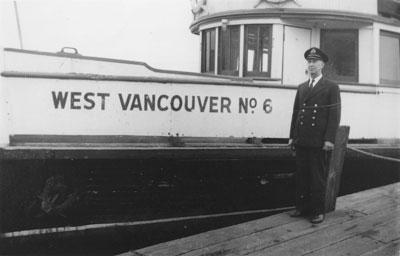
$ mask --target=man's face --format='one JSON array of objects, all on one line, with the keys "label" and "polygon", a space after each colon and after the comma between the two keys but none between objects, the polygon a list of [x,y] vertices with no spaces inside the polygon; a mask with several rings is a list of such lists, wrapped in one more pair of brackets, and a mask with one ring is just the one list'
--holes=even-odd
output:
[{"label": "man's face", "polygon": [[308,61],[308,69],[310,76],[315,77],[319,76],[322,72],[322,70],[324,66],[324,62],[322,60],[310,59],[306,61]]}]

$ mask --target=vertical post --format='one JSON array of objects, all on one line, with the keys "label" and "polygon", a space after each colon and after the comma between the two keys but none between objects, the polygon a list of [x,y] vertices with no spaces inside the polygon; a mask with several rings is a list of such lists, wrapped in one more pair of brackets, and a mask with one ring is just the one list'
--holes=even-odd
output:
[{"label": "vertical post", "polygon": [[335,140],[334,147],[331,157],[329,165],[326,190],[325,197],[325,212],[330,212],[335,210],[336,203],[336,199],[339,191],[340,186],[340,182],[345,153],[347,145],[349,135],[350,127],[348,126],[340,126],[337,132]]},{"label": "vertical post", "polygon": [[215,29],[215,52],[214,57],[215,55],[214,64],[214,74],[217,75],[219,70],[218,71],[219,51],[219,30],[217,26]]},{"label": "vertical post", "polygon": [[239,77],[243,77],[244,75],[244,54],[245,37],[244,33],[245,33],[244,25],[240,25],[240,42],[239,59]]},{"label": "vertical post", "polygon": [[373,74],[372,75],[372,83],[377,84],[381,83],[380,82],[380,28],[375,24],[373,24],[372,34],[373,38],[373,42],[371,51],[373,55],[371,63],[373,67],[372,70]]},{"label": "vertical post", "polygon": [[204,31],[200,31],[199,36],[199,52],[200,54],[198,62],[199,64],[199,73],[202,73],[202,57],[204,53],[203,52],[203,44],[206,42],[203,42],[203,33],[205,33]]}]

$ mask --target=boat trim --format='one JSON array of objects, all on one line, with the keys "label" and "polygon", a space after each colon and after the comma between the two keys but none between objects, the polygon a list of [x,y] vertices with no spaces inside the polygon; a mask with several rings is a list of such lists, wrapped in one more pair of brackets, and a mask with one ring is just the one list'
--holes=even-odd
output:
[{"label": "boat trim", "polygon": [[[195,85],[200,84],[205,84],[221,86],[241,86],[263,88],[270,88],[290,90],[297,90],[298,85],[270,83],[249,80],[247,79],[236,79],[228,80],[218,79],[184,78],[162,77],[123,76],[107,75],[89,74],[67,73],[56,73],[34,72],[1,71],[1,76],[15,78],[27,78],[50,79],[77,80],[111,81],[134,82],[143,82],[164,83],[191,84]],[[348,83],[339,85],[348,86],[365,87],[365,89],[361,88],[362,89],[341,88],[341,92],[357,93],[364,94],[375,94],[379,93],[374,88],[399,88],[395,86],[368,84],[357,83],[355,84],[346,84]]]},{"label": "boat trim", "polygon": [[[165,77],[147,76],[125,76],[107,75],[91,74],[69,73],[56,73],[34,72],[5,71],[0,74],[4,77],[23,78],[31,78],[52,79],[75,80],[84,80],[107,81],[137,82],[169,83],[188,84],[205,84],[229,86],[237,86],[260,87],[287,89],[296,90],[298,85],[284,85],[287,87],[283,87],[279,84],[256,82],[252,82],[252,80],[246,79],[232,79],[228,80],[220,79],[191,78],[192,77],[184,78]],[[273,79],[273,81],[277,81],[280,79]]]},{"label": "boat trim", "polygon": [[[158,69],[153,67],[144,62],[126,60],[110,58],[84,56],[80,54],[74,53],[68,53],[62,52],[54,53],[38,51],[20,49],[10,48],[4,48],[4,51],[20,53],[37,55],[54,57],[58,57],[58,58],[62,57],[66,58],[96,61],[115,63],[143,66],[151,71],[158,73],[171,74],[183,75],[200,77],[213,78],[235,80],[245,80],[252,81],[251,79],[241,78],[229,76],[220,75],[216,75],[208,73],[200,73],[185,71],[181,71]],[[281,80],[272,78],[268,80],[277,81]]]},{"label": "boat trim", "polygon": [[[206,159],[250,159],[285,159],[293,157],[293,152],[286,143],[284,139],[272,141],[267,138],[229,138],[195,137],[137,136],[112,136],[106,135],[102,136],[86,135],[32,135],[16,135],[10,136],[11,145],[0,147],[0,159],[15,160],[26,159],[55,159],[64,160],[73,159],[77,160],[98,159],[176,159],[180,160],[201,158]],[[368,140],[350,140],[348,146],[353,148],[388,157],[394,157],[400,155],[400,141],[395,139],[370,139]],[[347,150],[346,157],[366,158],[361,153]]]},{"label": "boat trim", "polygon": [[228,19],[244,19],[248,18],[255,19],[259,18],[261,19],[270,18],[293,19],[297,19],[307,17],[308,19],[319,20],[319,19],[340,21],[357,22],[367,25],[373,24],[373,22],[377,22],[396,26],[400,26],[400,21],[393,19],[391,19],[376,15],[345,11],[332,11],[320,9],[306,9],[284,8],[277,8],[273,9],[257,9],[249,10],[245,9],[221,12],[201,17],[193,22],[190,26],[191,31],[196,34],[199,33],[199,29],[200,25],[211,22],[220,22],[221,18]]}]

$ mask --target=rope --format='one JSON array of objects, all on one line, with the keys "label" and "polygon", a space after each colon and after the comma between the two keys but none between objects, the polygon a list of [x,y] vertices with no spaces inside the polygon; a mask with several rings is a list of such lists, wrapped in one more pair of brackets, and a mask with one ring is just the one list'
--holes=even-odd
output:
[{"label": "rope", "polygon": [[80,226],[72,226],[58,227],[39,229],[29,230],[15,231],[4,233],[0,233],[0,238],[6,238],[27,236],[36,235],[45,235],[49,234],[82,231],[97,229],[115,228],[127,226],[139,226],[156,224],[163,223],[167,223],[183,221],[203,219],[215,218],[231,216],[238,216],[250,214],[259,214],[264,213],[269,214],[273,213],[286,211],[295,209],[291,206],[287,206],[289,207],[284,207],[269,209],[254,210],[224,213],[204,215],[191,216],[160,219],[143,221],[123,222],[113,223],[91,224]]},{"label": "rope", "polygon": [[398,159],[390,157],[383,156],[372,153],[362,150],[351,147],[348,147],[348,149],[355,151],[362,154],[370,156],[376,158],[384,160],[392,161],[396,162],[400,162],[400,159]]}]

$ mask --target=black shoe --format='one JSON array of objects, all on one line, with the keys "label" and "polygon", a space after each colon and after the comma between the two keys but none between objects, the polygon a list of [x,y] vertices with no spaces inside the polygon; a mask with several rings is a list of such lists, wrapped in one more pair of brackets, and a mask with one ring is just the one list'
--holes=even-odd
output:
[{"label": "black shoe", "polygon": [[292,217],[300,217],[305,215],[305,212],[306,211],[297,209],[293,211],[290,215]]},{"label": "black shoe", "polygon": [[319,214],[314,216],[311,218],[311,223],[316,224],[322,223],[324,221],[325,217],[325,215],[323,214]]}]

